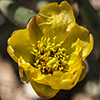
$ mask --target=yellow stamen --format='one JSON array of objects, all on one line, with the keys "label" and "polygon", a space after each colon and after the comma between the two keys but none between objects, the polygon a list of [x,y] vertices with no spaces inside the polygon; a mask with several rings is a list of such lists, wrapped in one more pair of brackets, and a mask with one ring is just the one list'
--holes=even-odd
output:
[{"label": "yellow stamen", "polygon": [[66,54],[66,50],[65,48],[61,48],[61,46],[63,42],[63,41],[58,44],[57,45],[55,41],[56,37],[53,38],[53,43],[50,43],[50,38],[46,39],[46,37],[42,37],[40,41],[37,41],[37,45],[32,44],[33,48],[33,51],[31,52],[34,56],[35,54],[35,61],[34,66],[39,69],[41,70],[42,74],[53,74],[53,71],[57,71],[57,70],[61,71],[65,71],[65,69],[70,69],[65,67],[68,67],[68,64],[67,64],[69,56]]}]

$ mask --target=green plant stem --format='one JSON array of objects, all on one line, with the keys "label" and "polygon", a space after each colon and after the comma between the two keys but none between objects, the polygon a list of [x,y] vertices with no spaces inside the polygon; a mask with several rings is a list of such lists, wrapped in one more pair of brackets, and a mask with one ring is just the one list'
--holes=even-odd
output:
[{"label": "green plant stem", "polygon": [[13,23],[21,28],[24,28],[27,24],[30,19],[35,16],[36,16],[36,13],[31,10],[21,6],[18,6],[20,5],[13,0],[0,0],[0,9],[3,14],[10,20],[12,21],[10,22],[14,22]]}]

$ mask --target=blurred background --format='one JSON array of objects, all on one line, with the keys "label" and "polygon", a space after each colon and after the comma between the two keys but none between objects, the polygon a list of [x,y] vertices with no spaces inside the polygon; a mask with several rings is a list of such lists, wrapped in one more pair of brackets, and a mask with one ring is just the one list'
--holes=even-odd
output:
[{"label": "blurred background", "polygon": [[[30,84],[25,84],[20,81],[18,66],[12,59],[8,54],[6,49],[7,47],[7,39],[9,38],[13,31],[18,29],[25,28],[29,20],[36,15],[41,8],[42,7],[47,4],[51,2],[57,2],[59,3],[64,0],[0,0],[0,100],[43,100],[36,95],[34,91],[31,87]],[[66,0],[67,1],[72,5],[76,19],[77,23],[85,27],[93,34],[95,41],[94,49],[93,50],[91,54],[91,55],[88,56],[86,60],[88,65],[88,69],[86,77],[80,82],[71,90],[68,91],[62,90],[53,98],[49,100],[100,100],[100,54],[100,0]]]}]

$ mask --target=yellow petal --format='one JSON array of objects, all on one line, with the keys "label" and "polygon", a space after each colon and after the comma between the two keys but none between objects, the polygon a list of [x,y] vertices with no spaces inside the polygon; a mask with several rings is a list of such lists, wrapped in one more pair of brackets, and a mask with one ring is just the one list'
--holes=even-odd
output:
[{"label": "yellow petal", "polygon": [[35,45],[39,39],[40,40],[42,36],[42,33],[38,26],[37,27],[36,21],[36,17],[33,17],[29,22],[27,26],[27,30],[28,28],[30,38]]},{"label": "yellow petal", "polygon": [[57,40],[56,42],[58,43],[65,40],[67,36],[69,31],[74,27],[76,23],[75,24],[75,20],[72,8],[68,2],[64,1],[60,4],[59,6],[56,2],[48,4],[41,9],[38,14],[36,18],[36,22],[37,24],[40,28],[44,36],[48,37],[47,38],[51,37],[49,38],[53,39],[53,37],[57,36]]},{"label": "yellow petal", "polygon": [[32,45],[31,39],[30,41],[29,33],[27,29],[21,29],[23,30],[19,30],[14,32],[13,33],[9,39],[8,40],[8,45],[7,50],[11,57],[17,62],[18,62],[18,58],[22,55],[25,60],[26,61],[30,63],[33,63],[34,56],[31,54],[32,48],[31,43]]},{"label": "yellow petal", "polygon": [[20,77],[22,81],[28,83],[29,81],[24,70],[20,65],[19,67],[19,71]]},{"label": "yellow petal", "polygon": [[[40,84],[34,81],[34,78],[37,78],[38,75],[39,78],[37,79],[41,79],[42,74],[40,72],[39,69],[37,69],[33,67],[28,63],[26,63],[22,57],[23,56],[21,56],[18,61],[18,63],[20,67],[20,75],[22,76],[21,79],[22,81],[26,82],[30,82],[31,85],[35,91],[41,98],[48,99],[54,97],[59,91],[59,89],[52,89],[51,87],[44,84]],[[41,75],[38,74],[40,73]]]},{"label": "yellow petal", "polygon": [[59,89],[53,89],[49,86],[42,84],[37,83],[33,81],[30,81],[31,85],[35,91],[41,98],[45,99],[49,99],[55,96],[59,91]]},{"label": "yellow petal", "polygon": [[82,48],[82,56],[83,60],[87,57],[92,50],[93,48],[94,42],[92,34],[90,34],[88,30],[85,28],[81,26],[77,25],[71,30],[71,31],[62,45],[62,47],[66,48],[67,50],[67,54],[70,54],[75,51],[75,46],[71,46],[74,45],[72,44],[76,42],[78,38],[80,39]]},{"label": "yellow petal", "polygon": [[[29,81],[28,77],[27,76],[25,71],[28,67],[29,66],[31,65],[26,63],[25,62],[22,57],[21,55],[20,58],[18,60],[19,68],[19,72],[21,80],[22,81],[28,83]],[[24,65],[24,66],[23,67],[23,65]]]},{"label": "yellow petal", "polygon": [[81,75],[79,79],[79,81],[83,80],[86,74],[87,70],[87,65],[85,61],[83,62],[82,63],[82,71]]},{"label": "yellow petal", "polygon": [[76,63],[80,61],[81,64],[82,58],[82,48],[80,39],[78,38],[76,42],[72,44],[72,47],[75,46],[75,51],[70,54],[70,59],[69,57],[68,65],[70,65],[76,62]]},{"label": "yellow petal", "polygon": [[81,41],[82,49],[83,50],[82,55],[83,60],[85,60],[85,58],[89,55],[93,48],[94,44],[94,40],[92,34],[90,34],[89,37],[86,38],[85,41]]},{"label": "yellow petal", "polygon": [[[80,62],[76,63],[75,62],[71,65],[69,66],[73,68],[68,72],[55,71],[52,76],[51,74],[51,77],[47,76],[44,76],[44,80],[48,82],[50,86],[54,89],[62,89],[69,90],[73,88],[77,83],[81,74],[82,68],[82,67]],[[42,83],[43,78],[41,81]]]}]

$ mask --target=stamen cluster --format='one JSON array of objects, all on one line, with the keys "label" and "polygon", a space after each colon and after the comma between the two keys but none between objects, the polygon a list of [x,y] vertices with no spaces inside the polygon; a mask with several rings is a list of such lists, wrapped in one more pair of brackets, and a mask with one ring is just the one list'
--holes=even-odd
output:
[{"label": "stamen cluster", "polygon": [[51,44],[50,42],[50,38],[46,39],[46,37],[42,37],[41,40],[37,41],[37,45],[32,44],[33,48],[33,51],[31,52],[34,56],[35,54],[35,61],[34,66],[39,69],[41,70],[42,74],[53,74],[53,71],[59,71],[57,70],[62,71],[67,71],[68,69],[68,60],[69,56],[66,54],[66,50],[65,48],[61,48],[61,43],[62,45],[63,41],[58,44],[55,44],[55,41],[56,37],[53,38],[53,42]]}]

